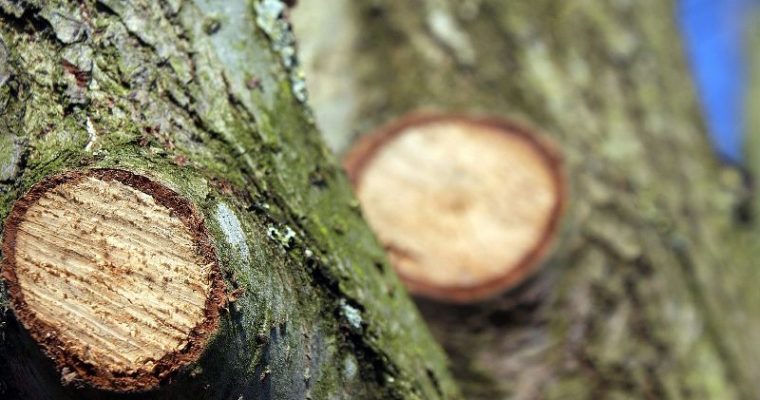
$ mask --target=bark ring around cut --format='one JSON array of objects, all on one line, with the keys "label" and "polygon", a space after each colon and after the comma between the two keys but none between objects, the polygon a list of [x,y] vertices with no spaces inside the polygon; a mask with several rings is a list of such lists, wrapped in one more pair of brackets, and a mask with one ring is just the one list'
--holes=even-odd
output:
[{"label": "bark ring around cut", "polygon": [[424,114],[403,118],[360,140],[347,155],[344,164],[368,222],[388,251],[391,262],[410,291],[420,295],[450,302],[472,302],[491,297],[521,282],[536,269],[553,241],[565,203],[565,176],[560,155],[547,140],[505,120],[446,114]]},{"label": "bark ring around cut", "polygon": [[95,169],[63,173],[39,182],[23,197],[16,202],[5,224],[3,247],[4,260],[3,271],[15,315],[45,353],[55,361],[64,382],[86,384],[99,389],[118,392],[137,392],[153,389],[173,375],[176,371],[198,359],[219,323],[219,311],[224,300],[224,285],[214,248],[201,217],[192,204],[164,185],[130,171],[111,169]]}]

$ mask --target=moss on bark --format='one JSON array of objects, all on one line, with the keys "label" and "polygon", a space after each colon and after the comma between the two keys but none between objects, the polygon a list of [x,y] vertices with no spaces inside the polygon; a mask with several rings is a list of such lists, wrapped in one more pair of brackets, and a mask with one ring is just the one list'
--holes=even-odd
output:
[{"label": "moss on bark", "polygon": [[[15,200],[39,180],[64,170],[104,167],[125,169],[156,179],[192,201],[203,214],[219,252],[229,293],[240,293],[223,316],[222,327],[199,362],[153,392],[139,398],[455,398],[458,393],[447,373],[445,358],[424,327],[360,215],[344,177],[321,140],[307,106],[283,2],[273,0],[251,1],[25,1],[1,0],[0,7],[0,216],[4,220]],[[59,375],[14,319],[4,292],[0,292],[0,398],[104,398],[107,394],[61,383]]]}]

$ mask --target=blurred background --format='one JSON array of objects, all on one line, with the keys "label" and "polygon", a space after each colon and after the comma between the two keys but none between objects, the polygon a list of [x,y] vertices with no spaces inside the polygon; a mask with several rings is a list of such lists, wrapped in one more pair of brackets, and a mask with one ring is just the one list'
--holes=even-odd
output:
[{"label": "blurred background", "polygon": [[[753,190],[752,172],[760,171],[758,135],[760,100],[760,0],[646,0],[570,1],[437,0],[401,1],[301,0],[294,10],[294,25],[316,118],[329,146],[340,155],[364,135],[409,112],[430,109],[493,115],[524,123],[554,140],[566,160],[571,198],[557,248],[534,277],[488,301],[452,306],[420,297],[414,298],[429,328],[451,358],[452,369],[467,398],[568,399],[595,398],[754,399],[760,391],[760,363],[753,347],[760,339],[760,292],[756,288],[760,273],[755,260],[760,251],[758,212],[760,201]],[[523,193],[498,198],[523,198]]]}]

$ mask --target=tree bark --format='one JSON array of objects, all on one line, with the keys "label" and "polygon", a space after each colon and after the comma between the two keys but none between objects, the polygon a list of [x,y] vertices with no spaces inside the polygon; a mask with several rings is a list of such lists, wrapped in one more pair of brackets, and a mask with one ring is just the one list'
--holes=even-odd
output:
[{"label": "tree bark", "polygon": [[476,305],[454,307],[418,300],[425,318],[453,360],[454,372],[467,398],[566,399],[596,398],[703,399],[757,398],[760,393],[760,370],[757,363],[758,301],[755,287],[758,277],[751,260],[758,246],[750,221],[736,219],[743,189],[736,169],[719,164],[709,146],[680,44],[672,1],[540,1],[520,2],[492,0],[356,1],[300,1],[293,18],[318,120],[332,148],[342,154],[357,136],[401,115],[424,109],[499,116],[515,120],[555,139],[565,156],[571,184],[571,197],[561,244],[536,278],[496,299]]},{"label": "tree bark", "polygon": [[447,371],[445,357],[429,334],[363,221],[344,177],[321,140],[305,101],[304,85],[294,55],[293,35],[285,18],[285,3],[276,0],[246,1],[28,1],[0,0],[0,217],[5,221],[16,201],[36,183],[66,171],[91,171],[95,168],[128,171],[170,189],[198,210],[219,260],[227,301],[216,332],[198,360],[162,381],[157,390],[135,394],[119,394],[93,388],[70,371],[61,371],[41,350],[16,318],[4,286],[0,296],[0,397],[8,399],[149,398],[203,399],[364,398],[430,399],[458,397]]}]

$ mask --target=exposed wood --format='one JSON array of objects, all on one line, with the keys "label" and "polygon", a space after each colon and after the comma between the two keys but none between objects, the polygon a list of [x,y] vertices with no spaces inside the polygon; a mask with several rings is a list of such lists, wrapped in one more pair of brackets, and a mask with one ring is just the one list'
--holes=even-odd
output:
[{"label": "exposed wood", "polygon": [[414,293],[448,301],[467,302],[492,297],[524,280],[534,270],[552,243],[565,200],[564,175],[558,154],[539,137],[507,122],[462,116],[430,114],[406,117],[359,141],[347,156],[345,164],[367,219],[379,237],[406,286]]},{"label": "exposed wood", "polygon": [[210,247],[208,235],[195,208],[173,192],[141,177],[115,170],[96,170],[83,174],[64,174],[43,181],[16,203],[6,224],[3,238],[4,270],[13,310],[30,334],[56,362],[64,381],[84,380],[96,387],[119,391],[142,391],[153,388],[183,366],[195,362],[218,327],[219,311],[225,301],[224,287],[214,249]]}]

